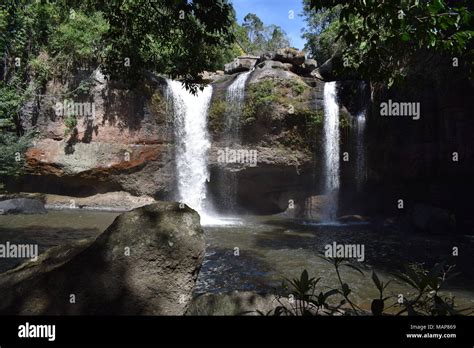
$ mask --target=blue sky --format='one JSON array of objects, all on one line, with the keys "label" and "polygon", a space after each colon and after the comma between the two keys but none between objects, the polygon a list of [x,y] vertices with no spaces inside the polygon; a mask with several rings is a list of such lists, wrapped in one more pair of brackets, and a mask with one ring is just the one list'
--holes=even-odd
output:
[{"label": "blue sky", "polygon": [[[238,23],[241,24],[245,16],[249,13],[255,13],[264,23],[266,25],[274,24],[282,27],[289,37],[293,46],[300,49],[304,47],[304,41],[301,37],[301,30],[305,25],[303,19],[300,15],[302,11],[302,0],[231,0],[232,3],[236,11]],[[293,11],[294,15],[293,19],[289,18],[290,11]]]}]

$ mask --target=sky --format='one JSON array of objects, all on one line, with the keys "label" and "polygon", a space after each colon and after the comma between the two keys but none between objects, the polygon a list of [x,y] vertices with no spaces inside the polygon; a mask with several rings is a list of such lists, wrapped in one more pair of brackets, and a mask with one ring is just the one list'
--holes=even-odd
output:
[{"label": "sky", "polygon": [[[302,0],[231,0],[237,15],[238,24],[242,24],[244,17],[249,13],[254,13],[263,21],[264,25],[268,25],[272,24],[279,25],[287,34],[291,41],[291,45],[299,49],[303,49],[305,41],[301,37],[301,30],[305,25],[303,18],[300,16],[303,7]],[[293,19],[289,19],[291,10],[294,14]]]}]

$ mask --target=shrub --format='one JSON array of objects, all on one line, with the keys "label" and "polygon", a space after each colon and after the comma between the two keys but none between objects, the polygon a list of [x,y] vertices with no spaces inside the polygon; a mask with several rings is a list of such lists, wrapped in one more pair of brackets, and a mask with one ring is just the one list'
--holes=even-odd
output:
[{"label": "shrub", "polygon": [[[279,305],[273,310],[266,314],[275,316],[288,315],[361,315],[394,315],[398,316],[405,313],[409,315],[440,316],[452,315],[473,314],[473,308],[457,309],[453,297],[445,297],[439,292],[455,266],[447,266],[443,263],[437,263],[429,270],[424,269],[421,265],[417,264],[408,265],[405,272],[396,275],[400,280],[415,290],[415,295],[403,295],[404,300],[399,302],[399,298],[392,296],[384,296],[390,282],[384,283],[380,280],[376,273],[372,271],[372,280],[379,293],[379,297],[372,300],[370,312],[364,310],[354,303],[351,297],[352,290],[349,285],[343,281],[340,270],[344,266],[352,268],[364,276],[362,270],[357,266],[341,258],[322,258],[333,264],[339,284],[338,288],[323,290],[318,288],[318,284],[321,278],[310,278],[308,272],[304,269],[299,278],[285,281],[282,285],[283,293],[278,298]],[[289,297],[289,304],[282,300]],[[390,308],[392,312],[387,312]]]}]

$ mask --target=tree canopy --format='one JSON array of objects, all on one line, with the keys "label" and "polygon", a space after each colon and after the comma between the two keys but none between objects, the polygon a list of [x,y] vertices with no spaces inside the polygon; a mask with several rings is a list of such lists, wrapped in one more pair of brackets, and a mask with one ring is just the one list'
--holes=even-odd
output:
[{"label": "tree canopy", "polygon": [[290,47],[290,41],[286,33],[280,26],[274,25],[270,25],[266,26],[258,16],[253,13],[249,13],[244,18],[239,35],[237,35],[237,39],[246,53],[256,55],[260,55],[266,52],[274,51],[280,48]]},{"label": "tree canopy", "polygon": [[[390,85],[407,75],[409,66],[426,64],[433,55],[443,55],[458,59],[461,64],[472,66],[474,60],[473,41],[474,31],[472,10],[474,5],[470,0],[436,0],[430,1],[418,0],[383,1],[375,0],[306,0],[305,13],[309,26],[309,31],[305,34],[309,41],[308,46],[314,55],[329,56],[327,51],[335,47],[340,50],[340,56],[343,67],[355,69],[363,76],[373,80],[385,81]],[[322,42],[322,47],[317,46]]]}]

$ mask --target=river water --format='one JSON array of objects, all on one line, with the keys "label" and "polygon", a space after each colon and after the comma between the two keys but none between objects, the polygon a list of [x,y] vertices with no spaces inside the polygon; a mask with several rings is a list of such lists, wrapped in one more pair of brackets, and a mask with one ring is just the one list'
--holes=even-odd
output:
[{"label": "river water", "polygon": [[[371,280],[371,273],[374,268],[383,281],[392,280],[387,295],[410,294],[411,290],[397,281],[393,274],[401,269],[404,263],[422,262],[427,266],[446,259],[450,265],[456,262],[456,271],[462,273],[447,284],[444,294],[456,297],[456,303],[462,307],[474,306],[474,270],[472,266],[474,243],[471,238],[460,236],[456,237],[416,235],[400,232],[387,227],[367,224],[303,224],[276,217],[247,217],[229,220],[229,225],[204,226],[207,243],[206,255],[196,286],[196,294],[207,292],[228,292],[236,290],[248,290],[262,292],[271,292],[280,286],[283,279],[298,277],[303,269],[308,270],[310,276],[321,277],[320,289],[337,286],[337,279],[331,265],[320,257],[324,252],[325,245],[334,243],[363,244],[365,248],[365,260],[361,265],[364,269],[364,277],[352,269],[343,268],[342,277],[352,288],[354,301],[369,309],[372,298],[377,298],[377,291]],[[51,211],[45,215],[0,216],[0,243],[38,243],[40,252],[51,246],[62,244],[75,240],[99,235],[116,217],[118,213],[71,210],[61,211]],[[0,258],[0,272],[16,266],[19,262]],[[459,246],[460,254],[456,257],[451,256],[453,246]]]}]

